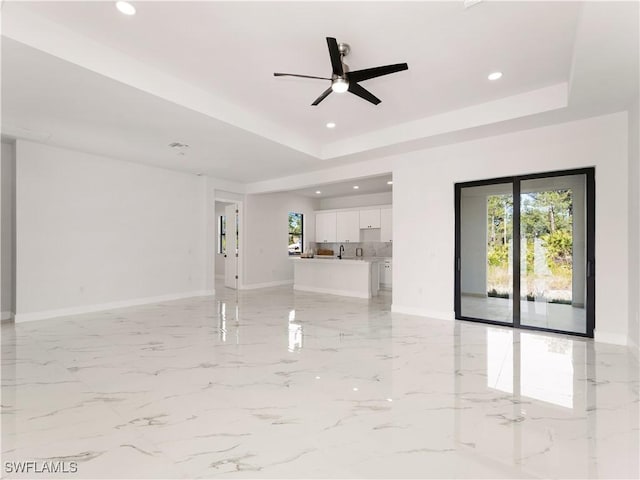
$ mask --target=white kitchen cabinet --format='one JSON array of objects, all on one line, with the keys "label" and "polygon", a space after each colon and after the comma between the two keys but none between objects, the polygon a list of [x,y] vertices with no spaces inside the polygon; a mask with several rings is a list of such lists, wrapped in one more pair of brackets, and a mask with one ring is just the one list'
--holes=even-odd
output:
[{"label": "white kitchen cabinet", "polygon": [[392,263],[391,259],[388,259],[380,263],[380,284],[381,288],[391,289],[392,285]]},{"label": "white kitchen cabinet", "polygon": [[360,229],[380,228],[380,223],[381,219],[380,214],[380,209],[369,209],[365,210],[359,210],[359,221]]},{"label": "white kitchen cabinet", "polygon": [[359,242],[360,238],[359,219],[359,211],[339,211],[336,215],[336,241],[340,243],[341,242],[349,243],[350,242]]},{"label": "white kitchen cabinet", "polygon": [[380,226],[381,230],[380,235],[380,242],[392,242],[392,208],[384,208],[380,210]]},{"label": "white kitchen cabinet", "polygon": [[316,215],[316,242],[321,243],[336,243],[336,212],[318,212]]}]

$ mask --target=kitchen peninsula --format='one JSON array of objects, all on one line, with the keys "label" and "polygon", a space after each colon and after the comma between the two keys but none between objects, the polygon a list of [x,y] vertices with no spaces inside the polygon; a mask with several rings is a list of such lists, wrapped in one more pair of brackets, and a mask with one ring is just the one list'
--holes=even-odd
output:
[{"label": "kitchen peninsula", "polygon": [[326,258],[319,258],[299,258],[291,259],[294,263],[294,290],[305,291],[361,298],[370,298],[378,295],[379,283],[379,264],[382,260],[375,258],[347,258],[339,259],[334,257]]}]

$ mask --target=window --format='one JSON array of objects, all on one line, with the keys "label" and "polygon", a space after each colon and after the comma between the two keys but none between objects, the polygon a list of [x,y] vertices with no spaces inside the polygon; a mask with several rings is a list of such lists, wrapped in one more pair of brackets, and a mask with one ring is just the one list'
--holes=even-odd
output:
[{"label": "window", "polygon": [[288,217],[289,232],[288,239],[288,255],[299,255],[302,253],[303,243],[303,214],[299,213],[289,212]]},{"label": "window", "polygon": [[218,237],[217,254],[226,254],[226,218],[224,215],[220,215],[218,219]]}]

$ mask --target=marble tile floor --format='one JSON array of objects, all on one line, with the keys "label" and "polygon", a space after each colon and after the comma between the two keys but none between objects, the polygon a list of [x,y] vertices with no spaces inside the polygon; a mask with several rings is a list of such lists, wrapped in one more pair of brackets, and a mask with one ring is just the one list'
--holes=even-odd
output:
[{"label": "marble tile floor", "polygon": [[[567,336],[534,333],[473,323],[435,320],[391,313],[389,293],[370,301],[291,291],[290,286],[242,292],[219,288],[218,295],[2,327],[2,466],[4,478],[639,478],[639,364],[625,349]],[[8,473],[29,460],[41,471],[47,465],[76,466],[76,473]]]}]

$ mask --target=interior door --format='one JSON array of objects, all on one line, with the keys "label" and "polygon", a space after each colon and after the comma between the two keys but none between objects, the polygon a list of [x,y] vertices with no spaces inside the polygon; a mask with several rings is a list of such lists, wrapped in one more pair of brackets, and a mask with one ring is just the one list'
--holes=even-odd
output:
[{"label": "interior door", "polygon": [[238,204],[230,204],[225,207],[226,225],[226,239],[225,262],[225,287],[235,289],[238,287],[238,257],[239,219]]}]

